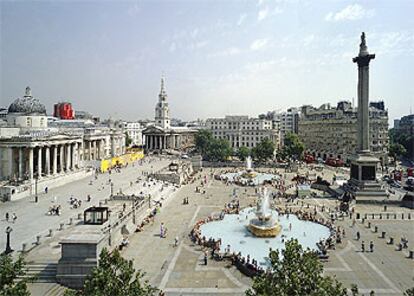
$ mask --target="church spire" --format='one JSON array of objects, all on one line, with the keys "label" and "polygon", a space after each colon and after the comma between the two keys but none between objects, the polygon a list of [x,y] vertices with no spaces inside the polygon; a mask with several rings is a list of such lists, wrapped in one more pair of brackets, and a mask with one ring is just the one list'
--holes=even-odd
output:
[{"label": "church spire", "polygon": [[161,85],[160,92],[159,96],[160,100],[164,100],[165,101],[167,97],[167,94],[165,88],[165,78],[164,73],[161,77]]}]

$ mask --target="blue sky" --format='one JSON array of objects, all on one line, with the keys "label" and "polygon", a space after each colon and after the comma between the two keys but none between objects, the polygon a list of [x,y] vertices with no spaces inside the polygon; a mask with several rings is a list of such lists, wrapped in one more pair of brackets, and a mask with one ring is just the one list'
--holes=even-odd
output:
[{"label": "blue sky", "polygon": [[26,86],[31,85],[33,94],[51,110],[54,102],[65,100],[71,101],[76,109],[89,111],[99,116],[129,119],[152,118],[159,88],[161,74],[165,73],[172,116],[184,119],[215,117],[231,114],[245,114],[253,116],[267,111],[309,104],[318,106],[326,102],[334,104],[339,100],[356,98],[357,69],[350,59],[357,54],[362,30],[366,32],[369,51],[377,55],[370,68],[370,100],[384,99],[391,119],[409,114],[410,107],[414,107],[414,89],[412,85],[414,74],[414,1],[328,1],[270,0],[252,1],[149,1],[77,1],[1,2],[0,87],[1,105],[6,106],[15,98],[22,95]]}]

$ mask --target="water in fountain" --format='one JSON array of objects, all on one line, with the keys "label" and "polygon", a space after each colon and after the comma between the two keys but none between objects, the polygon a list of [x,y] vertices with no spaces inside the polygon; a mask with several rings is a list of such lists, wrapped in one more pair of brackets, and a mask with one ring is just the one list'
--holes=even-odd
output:
[{"label": "water in fountain", "polygon": [[266,188],[263,188],[260,199],[258,202],[256,212],[256,218],[251,219],[249,224],[247,227],[252,234],[259,237],[275,237],[280,232],[281,228],[278,224],[272,217],[269,204],[269,196]]},{"label": "water in fountain", "polygon": [[247,171],[251,171],[252,169],[252,160],[251,156],[248,156],[246,159],[246,169]]}]

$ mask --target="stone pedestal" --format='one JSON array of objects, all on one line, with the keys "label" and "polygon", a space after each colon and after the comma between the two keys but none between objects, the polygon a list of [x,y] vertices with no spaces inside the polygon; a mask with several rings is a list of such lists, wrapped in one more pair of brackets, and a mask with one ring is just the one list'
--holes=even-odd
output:
[{"label": "stone pedestal", "polygon": [[374,156],[368,152],[369,153],[361,153],[355,156],[351,161],[351,178],[349,182],[353,190],[353,194],[355,198],[357,203],[366,202],[380,202],[387,198],[387,195],[384,189],[382,189],[381,185],[376,179],[376,171],[379,160]]}]

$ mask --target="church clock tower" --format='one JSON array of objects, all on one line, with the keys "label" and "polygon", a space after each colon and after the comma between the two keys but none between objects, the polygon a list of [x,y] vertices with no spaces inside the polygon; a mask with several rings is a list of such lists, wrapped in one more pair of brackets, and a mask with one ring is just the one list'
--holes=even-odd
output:
[{"label": "church clock tower", "polygon": [[163,76],[161,79],[161,89],[159,95],[159,99],[155,109],[155,125],[164,129],[170,129],[169,106],[168,108],[167,95],[165,89],[165,80]]}]

